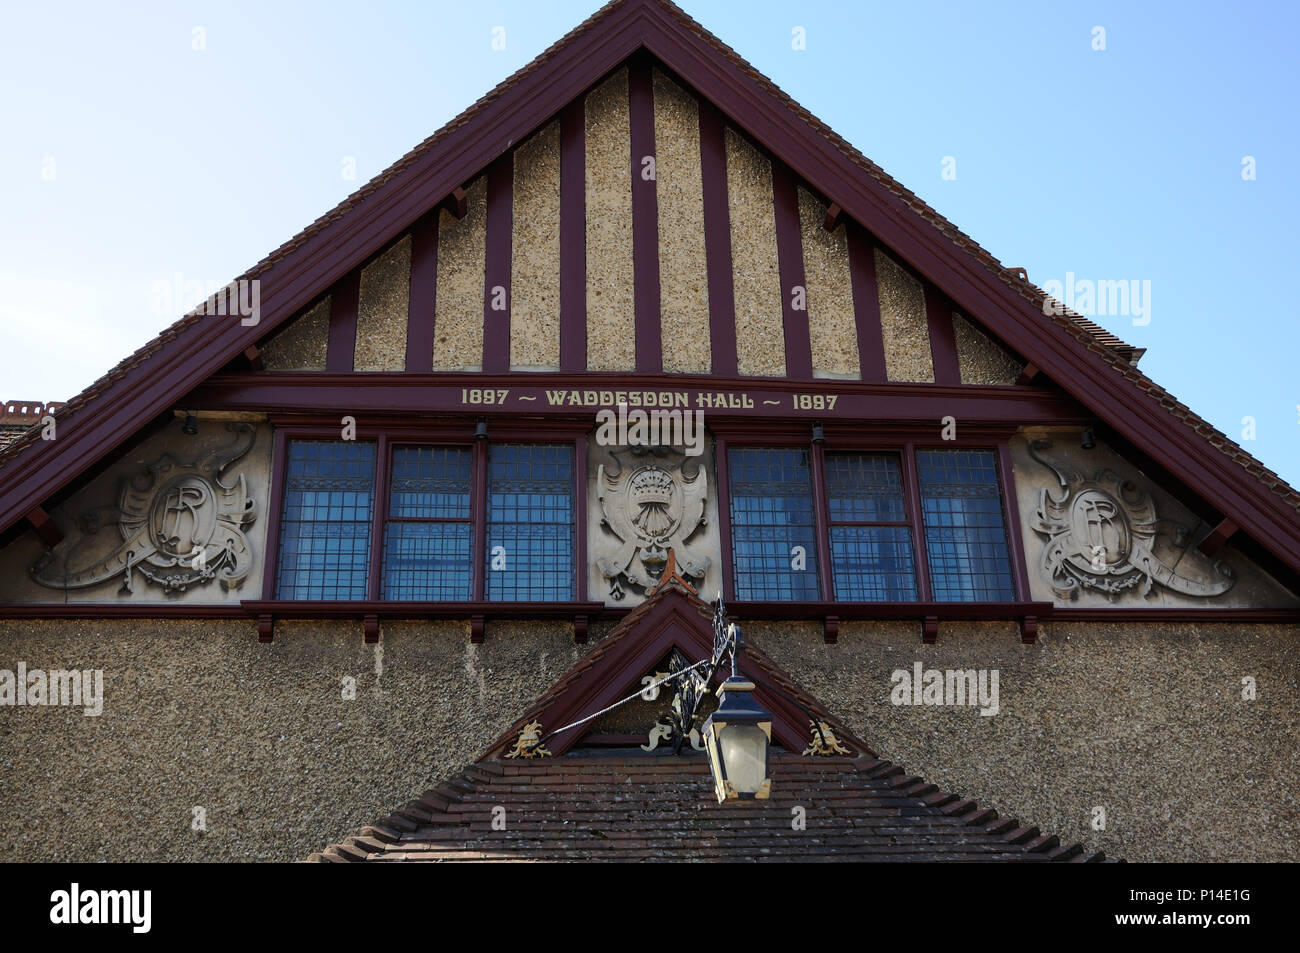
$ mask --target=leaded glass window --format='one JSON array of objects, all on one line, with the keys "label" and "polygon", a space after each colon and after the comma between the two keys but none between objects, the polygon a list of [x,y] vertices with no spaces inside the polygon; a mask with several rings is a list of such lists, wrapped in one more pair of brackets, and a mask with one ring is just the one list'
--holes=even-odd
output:
[{"label": "leaded glass window", "polygon": [[473,529],[471,507],[472,453],[467,447],[395,447],[392,453],[388,516],[384,532],[384,556],[381,596],[382,600],[445,601],[472,599],[472,561]]},{"label": "leaded glass window", "polygon": [[843,601],[915,601],[917,594],[912,537],[908,523],[898,456],[890,454],[838,453],[825,455],[825,469],[830,526],[829,533],[835,599]]},{"label": "leaded glass window", "polygon": [[532,444],[500,444],[489,447],[487,510],[486,596],[489,600],[512,601],[572,601],[575,575],[574,454],[572,445]]},{"label": "leaded glass window", "polygon": [[276,582],[276,598],[290,600],[362,600],[366,598],[374,497],[376,446],[370,442],[293,440],[288,445]]},{"label": "leaded glass window", "polygon": [[760,601],[814,601],[819,599],[816,534],[809,451],[801,448],[732,448],[728,450],[728,475],[733,553],[733,586],[737,599]]},{"label": "leaded glass window", "polygon": [[917,450],[917,463],[930,578],[934,601],[1012,601],[1015,596],[995,451],[969,450]]}]

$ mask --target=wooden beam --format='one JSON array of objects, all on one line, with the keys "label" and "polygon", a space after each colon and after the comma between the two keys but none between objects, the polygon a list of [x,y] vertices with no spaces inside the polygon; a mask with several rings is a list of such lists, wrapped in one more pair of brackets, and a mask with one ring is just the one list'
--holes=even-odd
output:
[{"label": "wooden beam", "polygon": [[942,292],[933,285],[927,284],[924,292],[926,312],[935,383],[949,385],[960,385],[960,372],[952,316],[952,304]]},{"label": "wooden beam", "polygon": [[823,229],[828,232],[833,232],[838,226],[844,218],[844,209],[836,203],[832,202],[829,206],[825,215],[822,225]]},{"label": "wooden beam", "polygon": [[513,220],[513,151],[508,151],[491,165],[488,172],[485,248],[485,269],[483,299],[483,335],[482,368],[486,373],[508,372],[510,363],[512,244]]},{"label": "wooden beam", "polygon": [[658,221],[657,186],[653,164],[647,166],[646,160],[655,161],[655,140],[653,89],[650,60],[647,56],[640,55],[633,58],[629,66],[630,167],[631,172],[634,292],[635,361],[638,373],[658,373],[662,371],[661,302]]},{"label": "wooden beam", "polygon": [[[785,165],[773,160],[772,170],[776,236],[784,322],[786,378],[798,380],[810,380],[813,375],[809,316],[796,179]],[[795,307],[797,299],[802,299],[802,311]]]},{"label": "wooden beam", "polygon": [[1231,536],[1240,528],[1231,520],[1225,517],[1205,538],[1201,540],[1197,547],[1202,554],[1208,557],[1215,555],[1227,542]]},{"label": "wooden beam", "polygon": [[260,371],[264,370],[264,364],[261,350],[255,345],[251,345],[243,351],[243,355],[247,360],[252,370],[256,371]]},{"label": "wooden beam", "polygon": [[937,641],[937,635],[939,624],[939,616],[929,615],[923,618],[922,623],[922,636],[924,644],[935,644]]},{"label": "wooden beam", "polygon": [[440,207],[444,209],[454,218],[459,221],[464,218],[467,212],[467,193],[464,188],[458,186],[440,203]]},{"label": "wooden beam", "polygon": [[560,345],[560,368],[568,372],[584,371],[587,367],[586,286],[586,239],[585,102],[583,97],[579,97],[562,111],[560,117]]},{"label": "wooden beam", "polygon": [[52,548],[58,545],[64,538],[62,532],[43,508],[38,506],[34,508],[27,514],[26,520],[48,548]]},{"label": "wooden beam", "polygon": [[411,259],[408,292],[408,308],[405,368],[408,373],[431,372],[436,315],[436,306],[439,212],[436,208],[432,213],[423,216],[412,229]]},{"label": "wooden beam", "polygon": [[874,247],[865,231],[854,223],[848,222],[847,234],[851,287],[858,346],[861,381],[886,383],[887,375]]},{"label": "wooden beam", "polygon": [[724,130],[723,120],[717,108],[702,99],[699,104],[699,117],[704,228],[712,373],[729,378],[737,374],[737,356],[733,268]]},{"label": "wooden beam", "polygon": [[377,644],[379,641],[379,618],[377,614],[372,613],[364,615],[363,622],[363,640],[364,644]]},{"label": "wooden beam", "polygon": [[1032,383],[1040,374],[1040,370],[1036,365],[1031,362],[1026,364],[1017,378],[1014,384],[1022,386]]},{"label": "wooden beam", "polygon": [[358,311],[360,267],[350,272],[331,288],[331,296],[326,370],[333,372],[349,372],[353,370]]}]

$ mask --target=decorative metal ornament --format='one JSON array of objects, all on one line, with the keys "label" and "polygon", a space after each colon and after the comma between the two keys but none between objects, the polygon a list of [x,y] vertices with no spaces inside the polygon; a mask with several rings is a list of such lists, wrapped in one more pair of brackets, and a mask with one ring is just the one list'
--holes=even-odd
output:
[{"label": "decorative metal ornament", "polygon": [[[651,728],[648,737],[648,743],[640,746],[642,750],[649,752],[654,750],[662,743],[673,741],[680,736],[673,719],[666,716],[659,719],[655,726]],[[704,750],[705,746],[698,729],[692,728],[686,736],[694,750]]]},{"label": "decorative metal ornament", "polygon": [[[1038,562],[1041,576],[1061,599],[1075,598],[1082,589],[1095,589],[1113,598],[1134,587],[1145,597],[1156,584],[1185,595],[1208,597],[1225,593],[1235,582],[1230,567],[1220,561],[1209,563],[1190,547],[1191,534],[1189,528],[1173,520],[1159,518],[1149,493],[1108,468],[1100,468],[1089,477],[1071,467],[1062,468],[1042,458],[1037,451],[1050,447],[1049,441],[1037,440],[1030,443],[1029,454],[1055,474],[1061,489],[1059,495],[1046,488],[1040,491],[1039,504],[1029,523],[1033,530],[1047,538]],[[1171,566],[1155,554],[1156,540],[1163,533],[1179,551]],[[1190,578],[1174,569],[1185,559],[1205,565],[1206,582]]]},{"label": "decorative metal ornament", "polygon": [[541,757],[551,757],[552,753],[540,744],[542,736],[541,724],[537,721],[533,721],[524,727],[520,732],[513,749],[504,756],[508,758],[524,758],[529,759]]},{"label": "decorative metal ornament", "polygon": [[836,737],[830,725],[823,721],[810,720],[811,743],[801,754],[805,756],[820,756],[851,755],[850,751],[842,746]]},{"label": "decorative metal ornament", "polygon": [[219,579],[225,589],[239,588],[253,566],[252,553],[243,530],[256,519],[255,503],[247,492],[244,475],[238,475],[230,486],[221,481],[226,468],[246,454],[256,439],[255,429],[248,423],[228,423],[227,428],[239,435],[231,445],[215,449],[193,462],[184,463],[165,453],[144,471],[124,482],[114,518],[123,541],[109,554],[82,568],[75,568],[77,551],[97,537],[104,507],[84,513],[78,522],[83,537],[61,556],[46,552],[30,569],[37,583],[55,589],[85,588],[122,576],[121,595],[134,592],[134,571],[171,592]]},{"label": "decorative metal ornament", "polygon": [[707,473],[702,465],[690,476],[684,471],[685,454],[662,447],[632,447],[612,453],[620,465],[616,473],[600,464],[597,474],[597,491],[603,522],[619,540],[617,548],[596,559],[597,568],[610,585],[610,596],[621,599],[627,587],[648,591],[660,577],[667,563],[669,549],[674,550],[679,570],[684,577],[702,580],[709,565],[709,558],[692,552],[687,542],[707,522],[704,513],[707,491]]}]

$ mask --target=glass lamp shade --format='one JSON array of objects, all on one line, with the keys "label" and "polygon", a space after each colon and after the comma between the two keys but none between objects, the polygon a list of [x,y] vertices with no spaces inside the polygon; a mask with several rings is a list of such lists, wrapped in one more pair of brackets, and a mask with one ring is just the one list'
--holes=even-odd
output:
[{"label": "glass lamp shade", "polygon": [[771,734],[771,714],[758,707],[751,696],[755,685],[745,679],[732,675],[718,690],[719,706],[704,724],[704,738],[719,803],[738,798],[768,798],[770,791],[768,756]]}]

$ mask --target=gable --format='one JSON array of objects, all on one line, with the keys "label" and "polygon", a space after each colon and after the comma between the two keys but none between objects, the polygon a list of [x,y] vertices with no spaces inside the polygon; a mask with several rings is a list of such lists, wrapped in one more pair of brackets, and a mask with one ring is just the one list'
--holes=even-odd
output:
[{"label": "gable", "polygon": [[[514,191],[513,149],[548,123],[559,123],[563,159],[566,128],[583,132],[584,181],[600,186],[597,207],[626,212],[631,194],[633,244],[660,216],[626,163],[629,190],[604,172],[607,154],[587,148],[585,137],[596,113],[595,133],[621,129],[619,70],[628,68],[627,138],[633,140],[656,98],[655,66],[633,55],[643,48],[703,104],[698,110],[706,263],[718,205],[725,206],[732,268],[707,266],[710,371],[743,380],[747,371],[778,371],[794,381],[849,372],[853,362],[847,326],[818,321],[816,333],[785,292],[806,283],[807,300],[843,319],[835,302],[846,298],[837,250],[805,239],[813,198],[826,205],[833,228],[845,228],[850,277],[877,284],[876,295],[851,282],[859,378],[882,365],[923,382],[957,384],[969,375],[1005,381],[1012,362],[970,332],[1011,343],[1031,371],[1061,387],[1125,438],[1150,450],[1174,478],[1197,490],[1292,568],[1300,566],[1300,533],[1293,490],[1135,370],[1132,350],[1068,314],[1044,314],[1042,292],[1008,270],[831,132],[677,9],[657,0],[628,0],[610,5],[243,278],[265,282],[257,325],[191,313],[61,410],[59,440],[40,444],[29,435],[0,459],[4,527],[12,525],[222,368],[244,360],[261,365],[260,341],[272,352],[301,349],[288,363],[319,368],[323,298],[329,296],[325,370],[394,366],[401,295],[389,296],[383,318],[361,317],[361,274],[408,232],[412,237],[408,288],[420,286],[420,298],[408,297],[405,370],[509,370],[514,361],[513,311],[491,309],[489,290],[509,285],[514,271],[513,226],[490,196]],[[685,360],[663,361],[664,281],[659,277],[659,308],[646,298],[635,253],[628,285],[627,221],[566,217],[560,198],[558,352],[561,372],[626,369],[634,354],[636,372],[654,374]],[[879,263],[884,251],[921,282],[931,363],[927,372],[915,292],[889,293],[890,267]],[[612,253],[599,259],[584,247],[580,277],[569,235],[576,220]],[[747,195],[765,194],[764,160],[771,166],[772,230],[759,203],[733,202],[732,183]],[[609,303],[596,340],[592,340],[590,292],[596,284]],[[533,353],[518,367],[548,367],[555,337],[547,330]],[[887,299],[898,301],[900,319],[873,324],[860,319]],[[457,219],[444,254],[441,238],[429,239],[429,216]],[[310,309],[310,321],[294,341],[275,338],[282,325]],[[720,204],[709,156],[725,165],[726,202]],[[409,320],[410,313],[433,299],[434,322]],[[891,357],[887,342],[891,324],[908,344]],[[870,234],[870,254],[855,254],[858,229]],[[598,92],[609,99],[606,116],[587,101]],[[781,293],[781,335],[777,337],[774,287]],[[741,235],[734,219],[759,225]],[[757,143],[747,154],[736,139]],[[534,275],[555,269],[538,261]],[[951,322],[954,307],[968,326]]]}]

